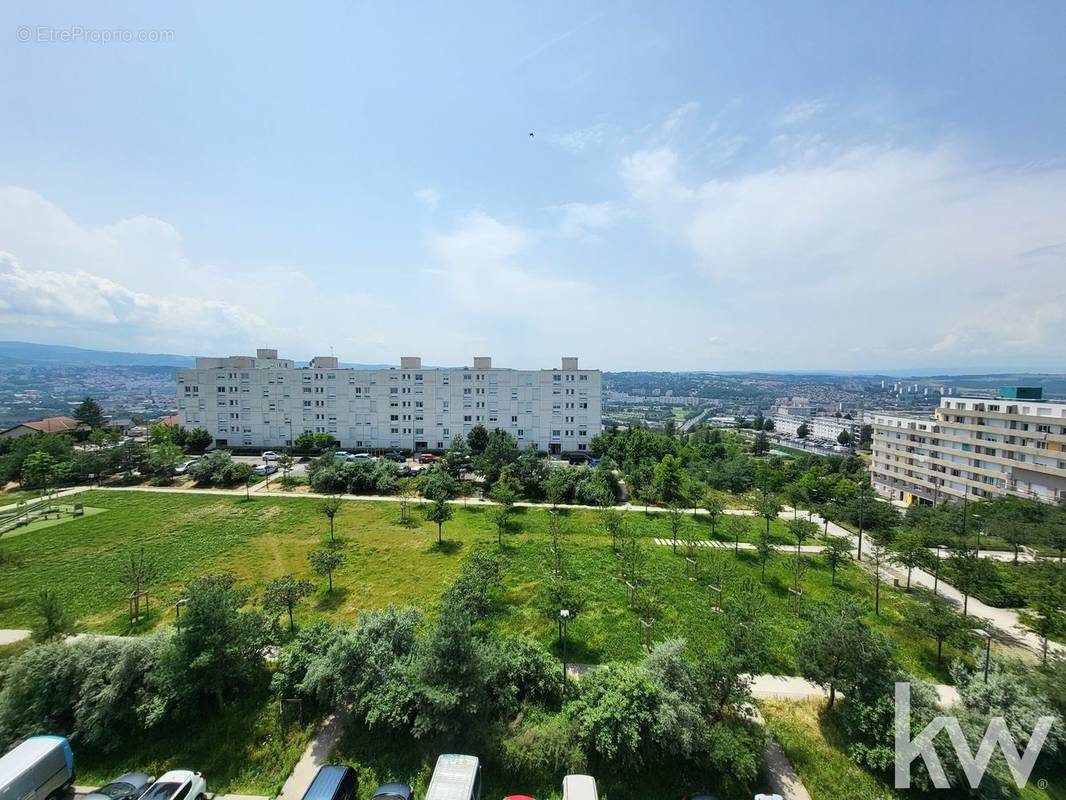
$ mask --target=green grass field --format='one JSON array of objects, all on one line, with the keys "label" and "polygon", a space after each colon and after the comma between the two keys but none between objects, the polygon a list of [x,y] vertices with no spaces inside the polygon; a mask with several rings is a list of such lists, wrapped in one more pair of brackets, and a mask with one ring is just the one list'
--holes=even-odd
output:
[{"label": "green grass field", "polygon": [[[399,524],[400,505],[386,502],[345,502],[335,521],[336,536],[343,541],[347,560],[335,574],[333,594],[312,574],[307,554],[328,539],[328,521],[319,511],[320,501],[304,498],[266,498],[134,492],[92,492],[79,496],[81,503],[107,511],[0,541],[0,627],[29,627],[34,619],[33,600],[39,588],[53,587],[82,631],[129,633],[126,590],[117,579],[121,563],[130,551],[142,547],[158,562],[162,577],[151,590],[152,619],[147,626],[173,622],[173,603],[187,578],[206,573],[232,570],[244,584],[261,589],[270,578],[289,573],[317,580],[321,590],[297,610],[297,623],[323,618],[352,622],[361,610],[393,603],[418,605],[432,615],[443,590],[454,580],[462,561],[475,547],[497,548],[495,527],[486,508],[455,506],[455,518],[445,525],[445,548],[436,547],[436,529],[414,509],[407,525]],[[565,512],[567,563],[586,599],[585,608],[570,625],[571,660],[592,663],[641,657],[637,614],[627,606],[624,585],[617,579],[617,563],[595,511],[570,509]],[[685,637],[693,648],[709,647],[722,639],[723,632],[705,581],[688,581],[685,558],[649,541],[652,537],[671,538],[666,514],[627,513],[630,527],[646,540],[648,585],[662,600],[663,612],[654,629],[655,638]],[[548,516],[544,509],[518,508],[502,549],[506,557],[500,606],[489,622],[500,631],[529,634],[554,647],[555,622],[538,605],[538,584],[547,578]],[[765,587],[770,601],[766,622],[775,649],[765,671],[794,672],[792,645],[806,623],[795,615],[789,600],[791,554],[785,548],[769,562]],[[905,594],[883,587],[881,616],[868,612],[864,618],[895,641],[908,668],[925,678],[944,679],[934,662],[933,647],[908,621],[913,601]],[[811,557],[804,581],[805,602],[849,594],[872,606],[874,585],[868,575],[849,564],[840,571],[836,588],[830,585],[830,573],[820,557]],[[754,551],[732,556],[736,578],[760,575]],[[710,526],[705,518],[686,518],[684,537],[709,538]],[[775,539],[789,541],[782,522],[774,521]],[[762,521],[748,519],[746,539]]]},{"label": "green grass field", "polygon": [[[847,755],[845,737],[835,716],[825,714],[825,700],[809,700],[798,702],[782,700],[760,700],[759,705],[770,731],[779,743],[814,800],[901,800],[905,795],[892,788],[890,777],[887,782],[857,766]],[[1028,784],[1018,792],[1023,800],[1053,800],[1066,796],[1066,776],[1054,775],[1050,766],[1042,769],[1040,761]]]}]

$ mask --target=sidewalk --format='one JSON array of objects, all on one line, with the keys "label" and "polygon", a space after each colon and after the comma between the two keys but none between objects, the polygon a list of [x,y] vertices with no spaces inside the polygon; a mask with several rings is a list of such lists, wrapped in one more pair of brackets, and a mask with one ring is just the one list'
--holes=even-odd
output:
[{"label": "sidewalk", "polygon": [[328,717],[312,738],[284,785],[276,800],[301,800],[321,766],[327,762],[335,749],[343,733],[346,716],[343,712],[336,712]]},{"label": "sidewalk", "polygon": [[17,629],[0,629],[0,646],[12,644],[21,641],[30,637],[32,631]]}]

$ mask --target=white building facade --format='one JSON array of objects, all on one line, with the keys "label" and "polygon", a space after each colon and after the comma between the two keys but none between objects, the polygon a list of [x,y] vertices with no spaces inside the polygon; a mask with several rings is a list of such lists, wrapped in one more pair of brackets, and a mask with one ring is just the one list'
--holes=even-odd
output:
[{"label": "white building facade", "polygon": [[933,417],[887,412],[873,413],[873,458],[870,468],[873,487],[884,496],[907,502],[937,503],[950,498],[959,499],[1011,495],[1052,503],[1066,497],[1066,403],[1010,397],[983,398],[943,397]]},{"label": "white building facade", "polygon": [[602,372],[578,368],[577,358],[563,358],[559,369],[517,370],[493,367],[489,357],[475,357],[470,367],[422,368],[420,357],[402,357],[400,368],[372,369],[340,368],[336,357],[315,357],[307,367],[296,367],[292,360],[278,358],[277,350],[259,349],[255,357],[198,358],[195,367],[176,370],[178,414],[182,427],[208,429],[218,447],[287,448],[303,432],[332,434],[341,447],[359,449],[438,450],[446,448],[454,436],[467,433],[476,425],[509,431],[523,448],[533,445],[549,453],[586,452],[592,438],[601,432]]}]

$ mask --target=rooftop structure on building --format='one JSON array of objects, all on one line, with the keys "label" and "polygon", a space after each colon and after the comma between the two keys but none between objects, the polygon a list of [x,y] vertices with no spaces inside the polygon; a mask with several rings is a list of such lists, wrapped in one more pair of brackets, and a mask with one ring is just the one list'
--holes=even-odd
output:
[{"label": "rooftop structure on building", "polygon": [[883,496],[912,503],[935,503],[948,499],[976,498],[1011,495],[1055,503],[1066,495],[1066,401],[1044,401],[1040,387],[1003,387],[995,398],[944,396],[932,416],[894,412],[870,412],[873,429],[873,455],[870,469],[873,485]]},{"label": "rooftop structure on building", "polygon": [[0,431],[0,438],[15,438],[26,435],[31,435],[37,433],[51,433],[70,432],[76,430],[80,424],[73,418],[66,416],[55,416],[36,420],[24,422]]},{"label": "rooftop structure on building", "polygon": [[563,357],[556,369],[522,370],[494,367],[490,356],[474,356],[471,365],[459,367],[423,367],[420,356],[403,356],[398,368],[370,369],[342,368],[335,356],[315,356],[307,367],[297,367],[292,360],[279,358],[276,350],[260,349],[255,355],[197,359],[195,367],[176,370],[178,416],[184,428],[207,428],[218,447],[290,448],[301,433],[330,433],[341,448],[363,449],[441,450],[457,435],[468,433],[475,425],[511,432],[522,448],[532,446],[550,453],[587,451],[591,439],[601,431],[601,371],[580,368],[576,357]]}]

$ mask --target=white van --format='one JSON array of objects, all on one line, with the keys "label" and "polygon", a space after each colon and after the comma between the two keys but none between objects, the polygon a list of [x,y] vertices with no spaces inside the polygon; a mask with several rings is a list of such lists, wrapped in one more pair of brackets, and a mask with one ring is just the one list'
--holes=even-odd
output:
[{"label": "white van", "polygon": [[48,800],[55,797],[72,785],[75,777],[73,755],[69,742],[62,736],[35,736],[22,742],[0,759],[0,800]]},{"label": "white van", "polygon": [[455,754],[442,754],[438,758],[430,783],[423,800],[480,800],[481,778],[481,770],[479,759],[474,756]]},{"label": "white van", "polygon": [[591,775],[568,775],[563,778],[562,789],[562,800],[598,800],[598,793],[596,781]]}]

